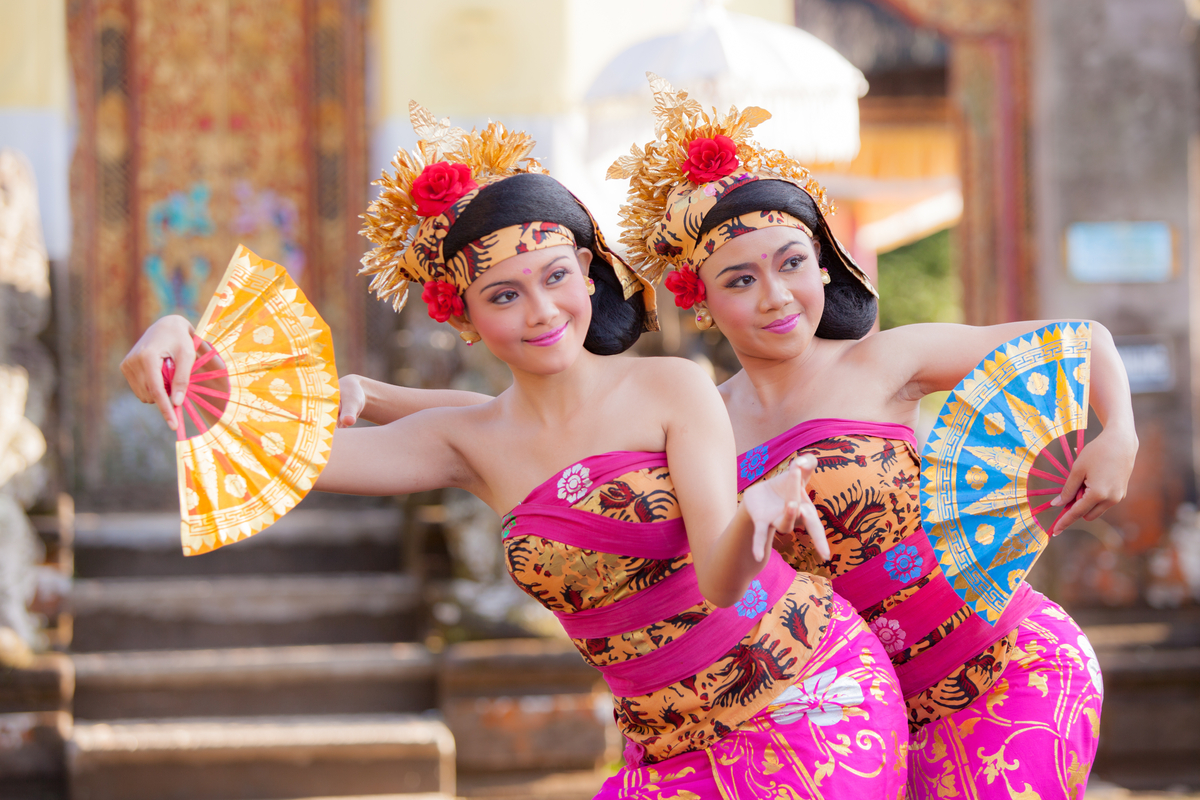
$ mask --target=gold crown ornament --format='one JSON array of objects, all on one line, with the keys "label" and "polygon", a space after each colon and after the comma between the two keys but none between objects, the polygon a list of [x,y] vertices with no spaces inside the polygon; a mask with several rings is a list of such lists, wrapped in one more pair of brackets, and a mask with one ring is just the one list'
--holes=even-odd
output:
[{"label": "gold crown ornament", "polygon": [[409,282],[424,284],[423,297],[429,305],[431,316],[440,321],[463,311],[461,295],[479,270],[462,252],[448,264],[442,254],[442,241],[453,223],[482,187],[518,173],[544,173],[541,164],[530,155],[536,142],[525,132],[507,130],[501,123],[491,122],[481,131],[452,127],[448,119],[438,122],[428,110],[412,100],[409,107],[411,123],[419,141],[412,153],[401,148],[390,163],[395,174],[384,173],[373,185],[381,186],[380,194],[362,216],[365,224],[360,233],[376,245],[362,259],[360,274],[373,276],[369,289],[382,300],[390,300],[396,312],[402,310],[407,300]]},{"label": "gold crown ornament", "polygon": [[818,209],[819,229],[833,244],[840,263],[874,295],[878,295],[870,281],[829,230],[825,218],[835,211],[823,188],[806,168],[779,150],[766,148],[751,139],[751,129],[772,116],[767,110],[751,106],[740,111],[734,106],[723,116],[715,108],[707,113],[698,102],[653,73],[646,73],[654,96],[655,140],[642,148],[636,145],[608,169],[607,178],[629,180],[627,202],[620,210],[623,243],[633,268],[652,282],[662,279],[680,307],[685,309],[705,299],[705,288],[697,273],[705,260],[723,244],[741,234],[767,227],[793,227],[815,237],[808,225],[785,211],[767,210],[733,218],[701,234],[704,218],[720,199],[734,189],[757,180],[784,180],[809,194]]},{"label": "gold crown ornament", "polygon": [[[367,208],[361,233],[376,246],[362,258],[361,274],[373,276],[369,288],[382,300],[390,300],[397,312],[405,306],[410,282],[419,282],[431,317],[440,322],[465,314],[463,293],[484,270],[516,254],[565,244],[576,245],[575,234],[565,225],[550,221],[534,221],[505,227],[467,244],[448,258],[443,245],[452,226],[485,187],[520,174],[546,174],[541,164],[531,154],[536,143],[526,132],[507,130],[501,123],[491,122],[481,131],[452,127],[448,119],[438,122],[428,110],[414,101],[410,103],[410,119],[419,142],[412,153],[401,148],[392,161],[393,174],[384,173],[373,185],[382,187],[379,197]],[[610,251],[593,219],[595,255],[611,263],[627,298],[646,288],[646,309],[653,320],[653,288]]]}]

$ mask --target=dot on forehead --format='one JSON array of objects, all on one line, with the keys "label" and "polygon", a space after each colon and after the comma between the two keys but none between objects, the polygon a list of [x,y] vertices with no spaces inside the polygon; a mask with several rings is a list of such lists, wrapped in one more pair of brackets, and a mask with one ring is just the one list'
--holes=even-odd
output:
[{"label": "dot on forehead", "polygon": [[531,269],[527,268],[524,268],[523,271],[524,274],[531,274]]},{"label": "dot on forehead", "polygon": [[766,253],[762,253],[760,257],[763,259],[764,259],[768,258],[768,254]]}]

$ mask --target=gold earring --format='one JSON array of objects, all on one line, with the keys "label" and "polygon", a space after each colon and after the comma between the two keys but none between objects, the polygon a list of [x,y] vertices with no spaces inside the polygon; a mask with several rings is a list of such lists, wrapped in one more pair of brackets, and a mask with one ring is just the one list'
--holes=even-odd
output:
[{"label": "gold earring", "polygon": [[703,331],[712,327],[714,322],[708,310],[706,309],[699,309],[696,313],[695,321],[698,329]]},{"label": "gold earring", "polygon": [[459,332],[460,338],[469,346],[480,341],[481,337],[476,331],[464,330]]},{"label": "gold earring", "polygon": [[594,295],[595,291],[595,283],[591,277],[586,278],[587,292],[589,296]]},{"label": "gold earring", "polygon": [[821,276],[821,280],[823,285],[829,285],[831,281],[831,277],[827,268],[820,268]]}]

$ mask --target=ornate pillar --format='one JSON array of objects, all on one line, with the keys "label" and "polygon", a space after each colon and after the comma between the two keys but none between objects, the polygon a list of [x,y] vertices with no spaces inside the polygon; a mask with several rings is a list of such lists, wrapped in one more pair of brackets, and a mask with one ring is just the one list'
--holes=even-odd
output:
[{"label": "ornate pillar", "polygon": [[963,283],[966,321],[975,324],[991,324],[1035,316],[1037,307],[1032,262],[1032,236],[1028,203],[1029,188],[1027,144],[1029,121],[1028,70],[1029,48],[1029,0],[878,0],[918,25],[932,27],[951,41],[950,94],[960,119],[964,212],[955,237]]},{"label": "ornate pillar", "polygon": [[357,232],[369,189],[365,160],[364,46],[365,0],[183,0],[169,5],[151,0],[72,0],[68,5],[69,44],[78,104],[79,142],[72,168],[74,240],[70,268],[74,336],[71,381],[76,481],[85,498],[136,509],[156,502],[142,488],[175,481],[169,430],[129,393],[116,367],[145,326],[163,314],[178,313],[196,322],[238,243],[284,265],[330,323],[341,371],[362,371],[365,285],[355,274],[362,247]]}]

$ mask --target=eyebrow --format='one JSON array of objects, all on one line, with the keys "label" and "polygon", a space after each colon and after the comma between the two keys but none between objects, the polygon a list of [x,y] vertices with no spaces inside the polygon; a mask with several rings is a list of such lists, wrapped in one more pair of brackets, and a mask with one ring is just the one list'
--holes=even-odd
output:
[{"label": "eyebrow", "polygon": [[[721,270],[716,277],[717,278],[729,271],[735,271],[748,268],[755,266],[756,262],[746,262],[729,266]],[[779,256],[791,247],[804,244],[801,240],[791,240],[777,249],[773,255],[773,259]]]},{"label": "eyebrow", "polygon": [[[512,285],[516,285],[517,281],[513,280],[503,280],[491,283],[481,288],[480,292],[486,292],[493,288]],[[541,271],[543,273],[558,262],[568,257],[565,255],[559,255],[542,266]]]}]

